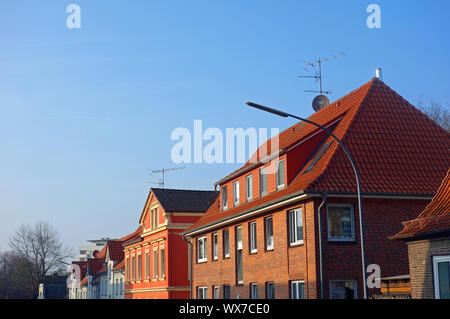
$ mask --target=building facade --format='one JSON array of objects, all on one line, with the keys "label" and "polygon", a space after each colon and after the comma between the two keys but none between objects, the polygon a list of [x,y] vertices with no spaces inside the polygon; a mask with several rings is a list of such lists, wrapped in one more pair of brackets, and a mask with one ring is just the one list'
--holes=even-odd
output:
[{"label": "building facade", "polygon": [[[354,174],[346,156],[333,139],[312,125],[299,123],[278,134],[279,149],[271,150],[273,139],[264,144],[244,166],[216,183],[220,190],[220,195],[207,212],[182,234],[191,242],[194,257],[192,263],[192,296],[198,298],[362,298],[365,281],[362,272],[360,226]],[[411,219],[423,210],[432,197],[450,164],[450,134],[434,123],[381,81],[375,78],[367,84],[312,115],[309,119],[326,127],[342,140],[356,162],[362,182],[366,263],[380,269],[382,277],[398,276],[408,273],[408,255],[406,245],[388,240],[390,235],[399,231],[401,221]],[[369,288],[369,295],[381,293],[379,287]]]},{"label": "building facade", "polygon": [[426,208],[417,218],[403,223],[403,230],[391,238],[393,239],[405,241],[408,247],[410,279],[412,297],[416,299],[450,299],[450,169],[445,179],[431,202]]},{"label": "building facade", "polygon": [[150,192],[139,220],[142,235],[129,241],[124,244],[125,264],[125,299],[181,299],[190,297],[190,282],[188,276],[188,254],[187,245],[180,233],[192,225],[209,207],[218,194],[213,191],[176,190],[152,188]]}]

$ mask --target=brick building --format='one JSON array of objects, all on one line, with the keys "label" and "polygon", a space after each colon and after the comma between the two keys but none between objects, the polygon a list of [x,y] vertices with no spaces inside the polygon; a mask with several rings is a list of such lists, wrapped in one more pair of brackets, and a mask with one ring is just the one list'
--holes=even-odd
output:
[{"label": "brick building", "polygon": [[404,229],[391,238],[394,239],[405,241],[408,247],[411,293],[413,298],[442,299],[450,299],[450,169],[447,175],[434,198],[426,208],[417,218],[403,223]]},{"label": "brick building", "polygon": [[[256,152],[247,164],[216,183],[220,190],[220,195],[206,213],[182,234],[191,242],[194,257],[192,268],[193,298],[362,298],[363,290],[358,211],[355,177],[347,158],[336,142],[313,125],[298,123],[279,134],[279,150],[271,150],[272,139],[260,147],[267,147],[267,158]],[[388,236],[400,231],[400,221],[411,219],[424,209],[435,193],[450,164],[450,134],[436,124],[378,79],[375,78],[361,87],[312,115],[309,119],[330,129],[348,148],[354,159],[360,172],[363,192],[364,223],[367,265],[376,264],[380,266],[382,278],[408,274],[407,246],[403,243],[389,240]],[[379,293],[380,289],[369,289],[369,295]]]},{"label": "brick building", "polygon": [[212,191],[182,190],[151,188],[145,205],[139,220],[141,232],[140,236],[124,243],[125,265],[125,299],[181,299],[190,297],[190,282],[188,276],[188,252],[187,245],[180,233],[195,223],[205,212],[216,198],[218,192]]}]

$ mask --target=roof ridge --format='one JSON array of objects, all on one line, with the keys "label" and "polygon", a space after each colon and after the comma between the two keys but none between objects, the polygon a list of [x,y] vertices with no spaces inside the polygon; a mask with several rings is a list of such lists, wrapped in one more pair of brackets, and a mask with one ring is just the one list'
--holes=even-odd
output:
[{"label": "roof ridge", "polygon": [[159,190],[176,191],[183,191],[200,192],[215,192],[215,190],[203,190],[187,189],[181,189],[165,188],[150,188],[153,190]]}]

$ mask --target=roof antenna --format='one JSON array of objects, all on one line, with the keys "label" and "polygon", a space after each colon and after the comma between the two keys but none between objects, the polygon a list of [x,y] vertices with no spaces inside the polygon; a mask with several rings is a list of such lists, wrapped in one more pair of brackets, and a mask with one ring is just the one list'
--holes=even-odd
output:
[{"label": "roof antenna", "polygon": [[310,68],[317,68],[315,74],[316,75],[300,75],[297,77],[306,78],[312,78],[316,79],[316,83],[319,82],[320,86],[319,91],[315,90],[305,90],[305,92],[310,92],[319,93],[319,95],[315,97],[312,103],[313,109],[317,111],[325,107],[331,103],[325,94],[331,94],[331,91],[323,90],[322,81],[322,75],[321,64],[326,61],[336,58],[340,56],[345,56],[345,53],[341,52],[339,54],[330,56],[325,58],[319,58],[310,62],[305,61],[301,60],[305,65],[303,68],[305,71],[310,72]]},{"label": "roof antenna", "polygon": [[154,184],[158,184],[158,186],[164,189],[165,177],[165,172],[183,169],[187,168],[184,165],[183,167],[169,168],[165,168],[154,170],[150,170],[150,176],[154,176],[153,175],[158,173],[162,173],[162,179],[157,181],[150,181],[146,183]]}]

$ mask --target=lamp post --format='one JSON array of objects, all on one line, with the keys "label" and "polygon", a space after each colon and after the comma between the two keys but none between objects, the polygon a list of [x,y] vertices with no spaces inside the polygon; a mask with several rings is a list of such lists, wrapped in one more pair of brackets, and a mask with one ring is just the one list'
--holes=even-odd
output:
[{"label": "lamp post", "polygon": [[351,155],[342,142],[329,130],[325,127],[319,124],[309,120],[278,110],[265,106],[250,102],[246,102],[247,105],[282,117],[290,117],[313,125],[319,128],[324,131],[335,140],[341,146],[349,160],[353,169],[356,178],[357,192],[358,201],[359,219],[361,246],[362,272],[363,283],[364,299],[367,299],[366,269],[365,250],[364,238],[363,221],[363,213],[361,192],[361,188],[359,174],[356,165]]}]

